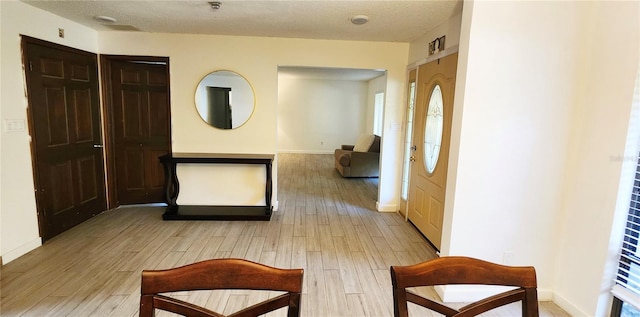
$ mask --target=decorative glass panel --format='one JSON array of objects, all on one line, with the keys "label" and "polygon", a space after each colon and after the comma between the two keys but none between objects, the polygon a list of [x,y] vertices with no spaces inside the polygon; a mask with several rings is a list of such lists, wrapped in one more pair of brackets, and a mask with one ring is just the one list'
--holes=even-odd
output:
[{"label": "decorative glass panel", "polygon": [[413,143],[412,139],[413,125],[413,118],[415,99],[415,93],[416,83],[412,81],[410,85],[409,98],[409,102],[407,114],[407,118],[405,142],[405,148],[404,161],[402,183],[401,192],[401,196],[403,200],[407,200],[408,198],[409,173],[410,163],[410,159],[412,152],[411,148]]},{"label": "decorative glass panel", "polygon": [[425,167],[428,173],[433,173],[437,164],[441,146],[443,130],[443,124],[444,120],[443,115],[443,102],[441,89],[439,85],[435,85],[430,96],[429,101],[426,122],[424,142],[424,161]]}]

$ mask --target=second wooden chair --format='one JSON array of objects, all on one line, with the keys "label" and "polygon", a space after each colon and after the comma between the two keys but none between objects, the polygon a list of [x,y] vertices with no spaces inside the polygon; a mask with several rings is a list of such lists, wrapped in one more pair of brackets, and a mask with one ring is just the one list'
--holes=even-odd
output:
[{"label": "second wooden chair", "polygon": [[[448,316],[475,316],[479,314],[510,303],[522,301],[522,316],[529,317],[538,317],[537,286],[535,269],[531,267],[522,267],[506,266],[468,257],[443,257],[408,266],[392,266],[390,270],[393,287],[394,317],[408,317],[408,301]],[[406,288],[425,286],[449,285],[466,284],[491,285],[512,286],[516,288],[470,304],[457,310],[449,307],[437,301],[425,298],[406,290]]]}]

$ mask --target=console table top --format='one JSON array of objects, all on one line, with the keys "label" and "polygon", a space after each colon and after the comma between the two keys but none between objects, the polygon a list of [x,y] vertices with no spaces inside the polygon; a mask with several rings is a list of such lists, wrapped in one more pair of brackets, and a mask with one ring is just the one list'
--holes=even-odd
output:
[{"label": "console table top", "polygon": [[176,152],[167,154],[167,157],[170,157],[176,159],[194,158],[197,159],[245,159],[249,160],[256,159],[262,160],[266,159],[273,160],[275,154],[258,154],[236,153],[193,153]]}]

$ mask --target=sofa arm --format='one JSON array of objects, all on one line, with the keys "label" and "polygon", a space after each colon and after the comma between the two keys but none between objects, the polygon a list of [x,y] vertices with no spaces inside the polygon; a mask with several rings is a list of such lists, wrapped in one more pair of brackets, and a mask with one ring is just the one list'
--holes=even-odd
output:
[{"label": "sofa arm", "polygon": [[341,149],[343,150],[352,151],[354,147],[354,145],[341,145]]},{"label": "sofa arm", "polygon": [[336,149],[334,153],[335,162],[341,166],[345,167],[349,167],[351,164],[351,155],[352,151],[351,151]]}]

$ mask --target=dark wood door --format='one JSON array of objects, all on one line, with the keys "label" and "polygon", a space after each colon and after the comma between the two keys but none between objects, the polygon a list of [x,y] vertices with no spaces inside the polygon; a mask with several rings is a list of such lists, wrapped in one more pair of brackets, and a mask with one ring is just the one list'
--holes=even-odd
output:
[{"label": "dark wood door", "polygon": [[94,54],[23,36],[23,48],[29,108],[30,133],[32,137],[32,151],[34,166],[34,175],[40,234],[45,241],[106,209],[104,169],[101,132],[101,117],[98,90],[97,59]]},{"label": "dark wood door", "polygon": [[232,129],[232,117],[230,101],[231,88],[223,87],[207,87],[208,100],[209,104],[209,109],[207,122],[211,122],[215,127],[223,129]]},{"label": "dark wood door", "polygon": [[111,85],[111,112],[113,116],[113,143],[117,197],[118,204],[133,204],[163,202],[164,170],[158,158],[171,152],[170,133],[170,105],[168,71],[168,64],[155,61],[125,60],[112,60],[110,64]]}]

